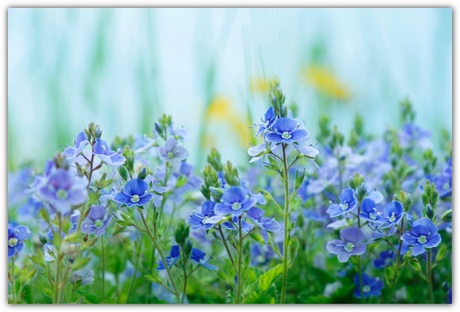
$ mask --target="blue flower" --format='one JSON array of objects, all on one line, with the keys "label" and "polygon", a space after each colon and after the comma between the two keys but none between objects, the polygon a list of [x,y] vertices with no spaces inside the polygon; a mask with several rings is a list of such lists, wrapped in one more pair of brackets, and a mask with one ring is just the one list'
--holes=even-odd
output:
[{"label": "blue flower", "polygon": [[124,204],[129,207],[132,206],[142,206],[148,203],[152,199],[153,195],[148,193],[149,188],[146,182],[139,178],[134,178],[126,183],[124,187],[123,186],[123,191],[114,195],[113,200],[121,204]]},{"label": "blue flower", "polygon": [[222,197],[222,203],[216,204],[215,209],[215,214],[224,214],[222,215],[230,214],[234,216],[240,216],[243,212],[248,210],[253,207],[256,203],[256,199],[250,197],[248,192],[245,188],[238,186],[232,186],[226,189]]},{"label": "blue flower", "polygon": [[384,222],[384,220],[382,216],[382,213],[378,210],[377,210],[375,202],[371,199],[367,198],[364,198],[361,205],[361,210],[360,217],[371,222],[380,222],[378,223]]},{"label": "blue flower", "polygon": [[[383,288],[383,283],[379,278],[375,278],[371,277],[364,273],[362,275],[362,280],[363,284],[362,288],[363,292],[363,297],[366,298],[373,296],[377,297],[381,295],[381,291]],[[357,298],[361,298],[361,294],[359,276],[355,274],[354,279],[355,283],[356,287],[355,286],[354,294]]]},{"label": "blue flower", "polygon": [[73,273],[70,278],[70,283],[74,284],[79,281],[81,281],[81,286],[87,285],[90,284],[94,281],[94,271],[91,270],[87,268],[83,268],[85,269],[78,270]]},{"label": "blue flower", "polygon": [[62,154],[68,159],[72,159],[75,158],[81,154],[83,150],[89,143],[88,138],[84,131],[83,131],[79,133],[74,141],[74,146],[76,147],[72,147],[68,146],[64,151]]},{"label": "blue flower", "polygon": [[211,258],[210,258],[206,260],[205,258],[206,254],[202,251],[196,248],[192,248],[190,259],[200,265],[206,268],[206,269],[213,270],[213,271],[217,270],[217,267],[214,266],[209,264],[208,263]]},{"label": "blue flower", "polygon": [[161,158],[167,161],[175,160],[180,161],[184,160],[188,157],[188,153],[186,149],[184,147],[176,145],[178,144],[176,140],[174,139],[168,139],[165,144],[164,147],[160,147],[159,149],[159,153]]},{"label": "blue flower", "polygon": [[340,230],[340,234],[341,240],[334,240],[327,243],[326,247],[327,251],[338,256],[339,262],[347,262],[351,256],[364,254],[366,250],[366,246],[364,242],[364,236],[361,230],[357,227],[351,227]]},{"label": "blue flower", "polygon": [[349,188],[343,190],[339,198],[340,198],[340,204],[334,204],[329,207],[327,211],[328,214],[332,217],[337,217],[346,213],[352,211],[356,208],[357,204],[357,199],[354,193],[353,189]]},{"label": "blue flower", "polygon": [[37,194],[41,199],[51,204],[52,208],[64,214],[69,213],[72,206],[80,205],[86,202],[88,194],[87,189],[87,182],[86,178],[77,176],[70,172],[70,171],[59,168],[51,172],[49,176],[41,181]]},{"label": "blue flower", "polygon": [[275,254],[273,250],[269,245],[253,244],[251,248],[251,255],[250,257],[252,266],[261,266],[269,264],[270,260],[275,256]]},{"label": "blue flower", "polygon": [[403,216],[404,210],[403,206],[400,202],[392,200],[386,207],[385,207],[382,218],[384,222],[384,223],[381,228],[386,228],[392,226],[394,226],[399,223]]},{"label": "blue flower", "polygon": [[[179,260],[180,256],[180,247],[177,245],[175,245],[171,247],[171,248],[169,256],[166,257],[165,260],[169,268],[170,267],[172,266]],[[165,270],[165,268],[164,264],[162,260],[159,260],[159,265],[157,269],[155,270]]]},{"label": "blue flower", "polygon": [[264,218],[264,210],[254,207],[247,211],[248,218],[258,227],[261,229],[261,232],[265,242],[268,242],[268,236],[267,231],[270,232],[276,232],[280,230],[281,229],[281,225],[277,222],[274,219],[274,217],[270,218]]},{"label": "blue flower", "polygon": [[258,135],[262,135],[263,134],[274,125],[277,119],[273,106],[269,106],[271,107],[265,113],[263,118],[261,118],[261,124],[258,124],[254,125],[259,127],[257,134]]},{"label": "blue flower", "polygon": [[110,150],[110,149],[107,144],[104,140],[97,138],[93,150],[95,156],[96,156],[108,165],[111,166],[117,167],[125,163],[126,158],[125,157],[121,155],[121,151],[117,151],[117,152]]},{"label": "blue flower", "polygon": [[384,251],[379,253],[379,257],[373,261],[374,267],[378,269],[382,269],[390,265],[391,265],[394,260],[395,256],[395,254],[393,250],[389,249],[390,250]]},{"label": "blue flower", "polygon": [[28,237],[30,234],[30,230],[25,226],[21,225],[13,226],[12,224],[8,224],[8,258],[11,258],[22,250],[24,246],[24,242]]},{"label": "blue flower", "polygon": [[300,128],[300,125],[294,119],[288,118],[281,118],[277,120],[272,129],[273,131],[265,134],[265,141],[272,142],[277,144],[282,143],[286,144],[290,144],[294,142],[298,142],[304,140],[308,138],[308,132],[304,129]]},{"label": "blue flower", "polygon": [[107,227],[112,218],[112,215],[106,217],[106,210],[104,206],[98,205],[93,205],[90,209],[88,216],[85,220],[82,225],[82,232],[84,233],[95,234],[95,236],[100,236],[105,233]]},{"label": "blue flower", "polygon": [[[222,216],[217,216],[214,212],[215,203],[211,201],[205,201],[201,206],[201,212],[195,212],[191,214],[187,222],[191,225],[191,230],[197,230],[202,229],[207,230],[214,226],[214,224],[222,218]],[[216,216],[218,219],[217,221]]]},{"label": "blue flower", "polygon": [[427,218],[422,218],[412,223],[412,228],[410,232],[407,232],[401,237],[402,241],[412,247],[412,255],[415,256],[422,254],[426,251],[425,248],[429,249],[438,246],[441,241],[441,237],[438,233],[437,227]]}]

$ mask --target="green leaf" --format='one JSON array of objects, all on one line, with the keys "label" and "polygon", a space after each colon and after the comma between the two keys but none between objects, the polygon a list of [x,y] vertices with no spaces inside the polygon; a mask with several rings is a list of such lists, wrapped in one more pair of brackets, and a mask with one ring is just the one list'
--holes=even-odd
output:
[{"label": "green leaf", "polygon": [[267,291],[274,281],[283,271],[283,269],[282,264],[278,264],[273,268],[269,270],[260,276],[259,283],[259,289],[262,291]]},{"label": "green leaf", "polygon": [[255,241],[262,244],[265,244],[265,242],[261,234],[253,232],[254,233],[251,233],[250,237]]},{"label": "green leaf", "polygon": [[87,265],[91,259],[89,258],[78,258],[72,265],[72,270],[77,270],[81,269]]},{"label": "green leaf", "polygon": [[437,253],[435,261],[432,267],[434,268],[435,267],[444,259],[446,255],[448,250],[446,245],[444,244],[442,244]]},{"label": "green leaf", "polygon": [[41,209],[40,209],[39,213],[40,217],[48,223],[50,222],[50,219],[49,214],[47,209],[43,208]]},{"label": "green leaf", "polygon": [[147,281],[159,284],[162,284],[161,278],[160,277],[158,273],[158,272],[155,271],[150,274],[148,274],[144,275],[144,277]]}]

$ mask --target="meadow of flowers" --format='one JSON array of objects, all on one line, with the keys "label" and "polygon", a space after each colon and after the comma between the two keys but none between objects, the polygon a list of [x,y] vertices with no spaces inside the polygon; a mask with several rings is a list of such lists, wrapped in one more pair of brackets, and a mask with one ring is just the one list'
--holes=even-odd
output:
[{"label": "meadow of flowers", "polygon": [[[255,120],[252,129],[256,144],[248,144],[248,164],[239,168],[222,157],[217,149],[212,149],[203,168],[196,168],[187,161],[189,154],[183,144],[187,137],[186,129],[175,124],[172,116],[163,115],[153,126],[150,133],[105,141],[102,129],[95,122],[86,126],[67,147],[52,153],[40,173],[26,166],[8,175],[8,299],[10,303],[232,303],[239,304],[262,303],[452,303],[452,141],[445,135],[440,148],[433,145],[429,131],[416,124],[416,114],[408,100],[400,102],[400,116],[395,117],[395,124],[380,136],[373,136],[365,131],[375,121],[357,116],[350,133],[342,133],[327,116],[318,116],[318,124],[305,126],[288,104],[278,82],[269,91],[266,113]],[[310,127],[319,127],[317,138],[309,136]]]}]

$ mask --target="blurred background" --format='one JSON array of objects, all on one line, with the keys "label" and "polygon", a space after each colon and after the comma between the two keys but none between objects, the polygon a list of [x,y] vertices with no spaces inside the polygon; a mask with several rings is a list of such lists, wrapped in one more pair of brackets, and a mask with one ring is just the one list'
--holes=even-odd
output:
[{"label": "blurred background", "polygon": [[8,170],[14,170],[27,163],[41,170],[44,162],[73,141],[76,135],[92,121],[100,125],[105,139],[110,143],[115,136],[150,133],[154,123],[163,113],[171,114],[176,125],[188,129],[188,139],[186,143],[192,162],[200,166],[213,145],[221,150],[223,158],[239,164],[248,162],[246,152],[254,132],[248,127],[260,118],[268,107],[266,98],[270,82],[277,78],[287,96],[287,104],[295,103],[314,144],[319,116],[325,113],[346,135],[357,113],[364,117],[366,131],[379,135],[387,126],[399,124],[398,102],[406,98],[412,102],[417,113],[416,122],[432,134],[436,142],[443,128],[452,134],[452,9],[355,9],[280,8],[234,9],[42,9],[8,8]]}]

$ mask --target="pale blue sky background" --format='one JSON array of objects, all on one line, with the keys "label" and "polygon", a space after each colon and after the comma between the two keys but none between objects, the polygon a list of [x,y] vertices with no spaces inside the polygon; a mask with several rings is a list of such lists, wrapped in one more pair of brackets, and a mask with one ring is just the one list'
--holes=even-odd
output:
[{"label": "pale blue sky background", "polygon": [[[15,165],[31,159],[38,168],[62,146],[72,142],[76,134],[91,121],[99,123],[108,142],[116,135],[124,136],[147,131],[163,112],[172,114],[177,125],[182,125],[191,131],[187,145],[194,161],[203,156],[203,149],[197,149],[200,123],[208,94],[224,96],[230,100],[235,111],[245,118],[248,104],[255,120],[265,111],[265,96],[250,93],[249,86],[252,77],[278,77],[289,101],[294,99],[299,106],[299,113],[314,138],[319,112],[327,113],[347,133],[355,113],[363,113],[368,123],[367,129],[377,135],[388,125],[398,123],[397,103],[407,96],[415,105],[418,123],[436,134],[443,126],[451,132],[452,126],[452,9],[13,9],[8,10],[8,103],[9,163]],[[317,91],[301,78],[302,69],[314,64],[326,67],[349,88],[352,96],[348,103],[319,100]],[[229,126],[212,125],[212,131],[219,134],[218,147],[222,150],[224,158],[243,163],[246,146],[241,145]],[[210,88],[205,82],[213,59],[215,84]],[[321,47],[319,56],[314,53],[316,47]]]}]

